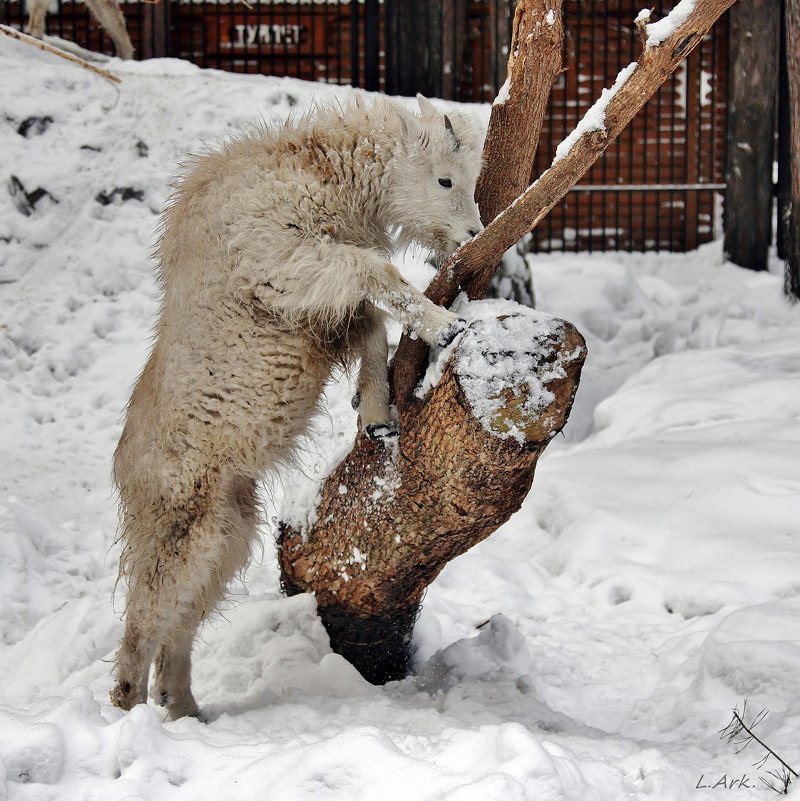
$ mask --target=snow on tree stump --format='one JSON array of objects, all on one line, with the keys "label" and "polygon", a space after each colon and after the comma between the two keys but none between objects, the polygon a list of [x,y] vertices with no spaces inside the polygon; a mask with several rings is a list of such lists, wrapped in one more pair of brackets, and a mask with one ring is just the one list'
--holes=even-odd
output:
[{"label": "snow on tree stump", "polygon": [[533,311],[473,320],[463,334],[433,361],[410,409],[403,409],[400,442],[375,443],[360,434],[352,451],[324,482],[312,520],[301,531],[282,525],[278,549],[283,585],[287,593],[315,592],[320,617],[330,636],[332,649],[346,658],[371,682],[379,684],[407,676],[411,655],[411,635],[425,589],[448,562],[488,536],[517,510],[531,487],[536,463],[547,444],[564,427],[574,398],[586,353],[585,340],[571,324]]}]

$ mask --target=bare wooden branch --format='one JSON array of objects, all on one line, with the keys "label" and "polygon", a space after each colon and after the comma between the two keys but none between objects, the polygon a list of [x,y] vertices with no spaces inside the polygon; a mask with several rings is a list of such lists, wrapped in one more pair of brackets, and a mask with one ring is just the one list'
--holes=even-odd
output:
[{"label": "bare wooden branch", "polygon": [[636,16],[635,22],[637,32],[642,49],[645,50],[647,46],[647,25],[650,19],[652,12],[651,10],[644,9]]},{"label": "bare wooden branch", "polygon": [[72,63],[82,68],[92,72],[115,84],[121,83],[121,79],[107,70],[94,66],[85,60],[78,57],[45,42],[28,35],[8,26],[0,24],[0,32],[24,44],[38,48],[40,50],[51,53]]},{"label": "bare wooden branch", "polygon": [[[753,741],[759,744],[766,752],[765,757],[754,764],[763,767],[770,756],[779,762],[783,769],[796,778],[800,777],[797,771],[793,768],[775,751],[763,740],[754,733],[755,727],[766,718],[767,712],[765,708],[748,723],[746,722],[747,714],[747,700],[745,699],[741,713],[736,706],[732,712],[732,719],[720,733],[720,738],[739,746],[737,753],[741,752]],[[791,779],[785,785],[791,783]]]},{"label": "bare wooden branch", "polygon": [[[476,189],[476,199],[484,225],[491,222],[522,193],[528,184],[552,85],[561,69],[563,37],[561,0],[522,0],[516,5],[508,64],[508,78],[493,106],[484,147],[483,166]],[[508,130],[519,132],[512,151],[508,150]]]}]

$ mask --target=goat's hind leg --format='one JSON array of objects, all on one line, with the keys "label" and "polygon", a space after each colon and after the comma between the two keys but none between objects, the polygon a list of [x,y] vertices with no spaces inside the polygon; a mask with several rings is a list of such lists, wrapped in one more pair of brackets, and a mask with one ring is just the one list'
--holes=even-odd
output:
[{"label": "goat's hind leg", "polygon": [[130,490],[133,481],[120,482],[124,505],[122,525],[124,546],[121,562],[121,574],[128,582],[125,615],[125,632],[116,656],[116,683],[111,693],[111,701],[126,711],[138,704],[146,702],[149,670],[164,628],[165,611],[170,605],[168,594],[175,577],[170,574],[170,530],[175,528],[167,522],[175,513],[162,508],[159,514],[156,506],[141,494]]},{"label": "goat's hind leg", "polygon": [[201,622],[217,605],[224,595],[227,585],[245,565],[250,555],[250,547],[256,533],[256,486],[252,479],[237,475],[231,475],[225,480],[219,502],[214,514],[205,516],[193,533],[197,553],[187,553],[187,561],[195,561],[190,578],[184,586],[179,611],[171,627],[171,637],[159,647],[155,661],[155,675],[152,695],[158,704],[167,707],[171,720],[190,715],[203,719],[191,690],[191,651],[196,631]]},{"label": "goat's hind leg", "polygon": [[372,439],[384,439],[398,436],[397,424],[391,420],[389,405],[388,366],[388,344],[384,321],[386,314],[366,301],[363,318],[360,322],[360,327],[350,345],[351,356],[360,360],[357,389],[352,401],[353,408],[358,412],[362,430]]},{"label": "goat's hind leg", "polygon": [[[179,626],[184,599],[192,590],[192,579],[189,560],[193,540],[213,503],[214,492],[207,481],[199,481],[205,492],[202,500],[192,491],[184,493],[163,494],[160,503],[155,504],[149,501],[150,494],[141,498],[132,493],[126,500],[123,523],[125,546],[121,562],[122,572],[128,582],[125,616],[126,620],[125,633],[116,657],[116,684],[111,693],[111,702],[127,711],[137,704],[146,702],[150,666],[158,649],[173,642],[176,634],[183,633]],[[194,487],[194,479],[187,479],[187,485]],[[205,512],[197,511],[204,506]]]},{"label": "goat's hind leg", "polygon": [[170,718],[174,720],[186,716],[201,717],[198,706],[191,690],[191,654],[195,633],[202,615],[191,616],[179,623],[169,643],[160,645],[155,658],[155,678],[152,695],[159,705],[168,708]]},{"label": "goat's hind leg", "polygon": [[114,43],[117,56],[125,61],[133,58],[134,49],[128,33],[124,16],[116,0],[85,0],[86,5],[103,28],[107,32]]},{"label": "goat's hind leg", "polygon": [[144,633],[136,615],[132,615],[129,607],[125,634],[117,656],[117,682],[111,694],[111,700],[118,707],[127,710],[140,703],[146,703],[149,670],[155,656],[156,680],[152,694],[159,705],[168,707],[171,719],[187,716],[199,716],[199,711],[190,687],[192,643],[196,629],[202,615],[186,616],[180,621],[168,620],[167,614],[151,614],[148,634]]},{"label": "goat's hind leg", "polygon": [[127,615],[125,633],[116,657],[116,683],[110,695],[112,703],[124,710],[130,710],[137,704],[146,703],[149,670],[156,647],[156,641],[133,607],[129,604]]}]

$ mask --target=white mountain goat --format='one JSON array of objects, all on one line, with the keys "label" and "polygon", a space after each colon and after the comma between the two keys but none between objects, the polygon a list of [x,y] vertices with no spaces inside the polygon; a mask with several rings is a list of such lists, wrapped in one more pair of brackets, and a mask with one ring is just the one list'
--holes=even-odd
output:
[{"label": "white mountain goat", "polygon": [[163,298],[152,354],[134,390],[113,465],[121,500],[122,575],[127,581],[126,630],[118,652],[112,702],[125,709],[146,701],[149,667],[155,658],[154,698],[167,708],[172,718],[199,713],[190,688],[190,653],[197,625],[216,607],[232,577],[246,565],[256,530],[256,482],[269,468],[289,459],[296,440],[306,429],[334,365],[361,360],[355,404],[364,430],[374,437],[393,435],[388,409],[387,348],[383,309],[430,344],[447,342],[464,326],[453,313],[433,304],[405,281],[387,257],[395,244],[416,241],[443,257],[482,227],[473,197],[480,161],[480,134],[474,122],[458,113],[445,117],[420,96],[420,116],[384,98],[325,108],[284,127],[244,135],[193,161],[165,211],[158,251]]},{"label": "white mountain goat", "polygon": [[[114,43],[117,56],[122,59],[128,60],[133,58],[134,50],[127,29],[124,17],[117,0],[84,0],[84,3],[101,26],[108,34]],[[29,34],[40,39],[45,35],[46,16],[50,0],[28,0],[28,18],[26,29]]]}]

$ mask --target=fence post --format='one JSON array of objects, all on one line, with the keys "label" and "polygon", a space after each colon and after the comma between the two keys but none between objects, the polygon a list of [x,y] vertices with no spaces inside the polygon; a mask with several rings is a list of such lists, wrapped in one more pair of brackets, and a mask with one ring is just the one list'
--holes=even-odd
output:
[{"label": "fence post", "polygon": [[365,76],[365,90],[370,91],[379,91],[379,52],[380,48],[379,29],[379,0],[365,0],[364,21]]},{"label": "fence post", "polygon": [[417,91],[416,70],[416,47],[415,24],[416,0],[388,0],[387,16],[391,33],[391,39],[387,44],[387,91],[391,94],[411,96]]},{"label": "fence post", "polygon": [[360,66],[360,48],[359,3],[354,1],[350,3],[350,38],[351,60],[351,73],[350,82],[353,87],[361,87]]},{"label": "fence post", "polygon": [[441,97],[443,93],[442,79],[443,64],[448,55],[442,55],[442,4],[423,0],[387,0],[387,23],[386,60],[387,76],[386,93],[413,96],[417,91],[432,97]]},{"label": "fence post", "polygon": [[780,21],[780,4],[772,0],[740,0],[731,9],[729,52],[729,90],[726,171],[727,186],[725,194],[724,221],[724,254],[733,263],[755,270],[765,270],[771,238],[771,222],[773,195],[772,165],[773,161]]},{"label": "fence post", "polygon": [[170,0],[158,0],[150,5],[145,3],[140,58],[160,58],[170,55],[169,19],[170,15]]},{"label": "fence post", "polygon": [[787,163],[783,167],[790,172],[786,228],[786,240],[785,291],[790,298],[800,300],[800,0],[785,0],[786,49],[785,53],[787,80],[786,134],[789,138]]},{"label": "fence post", "polygon": [[791,124],[786,29],[787,25],[786,14],[786,1],[781,0],[782,12],[780,39],[778,113],[778,153],[777,157],[778,169],[777,227],[776,246],[778,258],[787,259],[789,244],[789,224],[791,205]]}]

